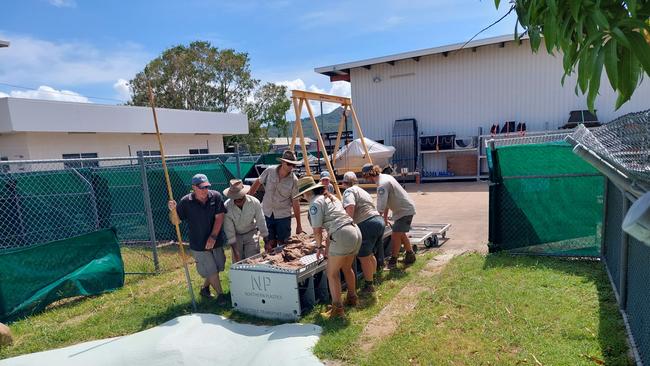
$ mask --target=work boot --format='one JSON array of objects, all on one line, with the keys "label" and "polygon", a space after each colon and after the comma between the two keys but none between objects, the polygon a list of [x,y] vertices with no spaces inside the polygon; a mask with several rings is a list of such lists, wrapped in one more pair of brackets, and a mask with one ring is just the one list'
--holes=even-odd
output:
[{"label": "work boot", "polygon": [[345,313],[344,308],[342,304],[331,304],[333,305],[328,305],[328,309],[327,311],[320,314],[323,318],[328,320],[334,318],[343,318],[345,317]]},{"label": "work boot", "polygon": [[386,269],[391,270],[395,269],[397,266],[397,257],[390,257],[390,258],[387,263],[386,268]]},{"label": "work boot", "polygon": [[416,256],[414,252],[412,251],[407,251],[404,256],[404,258],[403,263],[407,265],[415,263],[416,259]]},{"label": "work boot", "polygon": [[207,287],[202,287],[199,294],[200,294],[201,297],[206,298],[211,298],[212,296],[210,292],[210,288],[209,286]]},{"label": "work boot", "polygon": [[216,303],[219,305],[224,305],[224,306],[228,304],[230,299],[229,298],[231,297],[222,293],[220,294],[218,294],[216,298]]},{"label": "work boot", "polygon": [[363,287],[360,291],[360,294],[363,296],[371,296],[374,294],[375,290],[375,289],[371,281],[366,281]]},{"label": "work boot", "polygon": [[345,306],[356,307],[358,304],[358,297],[357,295],[353,295],[353,296],[348,295],[345,300],[344,303]]}]

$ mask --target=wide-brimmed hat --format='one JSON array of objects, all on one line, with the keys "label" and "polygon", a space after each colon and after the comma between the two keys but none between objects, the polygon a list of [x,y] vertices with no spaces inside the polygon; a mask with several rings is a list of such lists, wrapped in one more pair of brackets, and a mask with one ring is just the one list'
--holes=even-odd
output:
[{"label": "wide-brimmed hat", "polygon": [[292,198],[297,198],[307,192],[320,187],[324,187],[323,185],[314,181],[313,177],[309,176],[301,177],[298,181],[298,189],[299,193]]},{"label": "wide-brimmed hat", "polygon": [[250,189],[250,185],[244,185],[242,181],[238,179],[230,180],[230,187],[225,189],[223,192],[225,196],[233,200],[237,199],[244,198]]},{"label": "wide-brimmed hat", "polygon": [[294,165],[300,165],[302,161],[298,161],[296,155],[293,151],[289,150],[287,150],[283,152],[282,156],[278,158],[279,161],[283,161],[289,164]]}]

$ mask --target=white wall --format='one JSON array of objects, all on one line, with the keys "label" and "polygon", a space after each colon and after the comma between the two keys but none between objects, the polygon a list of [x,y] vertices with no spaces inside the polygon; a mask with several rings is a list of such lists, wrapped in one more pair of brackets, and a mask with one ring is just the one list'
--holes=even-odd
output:
[{"label": "white wall", "polygon": [[[147,134],[112,134],[108,133],[88,134],[46,133],[18,133],[0,135],[0,155],[7,156],[12,160],[20,160],[17,155],[23,155],[25,159],[35,160],[46,159],[61,159],[63,154],[76,153],[97,153],[99,157],[120,157],[129,156],[129,146],[131,155],[135,157],[137,150],[159,150],[158,143],[155,135]],[[187,155],[190,149],[209,147],[210,153],[224,153],[223,135],[163,134],[162,138],[166,155]]]},{"label": "white wall", "polygon": [[[426,135],[453,133],[460,137],[475,135],[480,125],[487,134],[492,124],[511,120],[526,122],[529,131],[556,129],[567,121],[571,110],[587,109],[585,96],[576,96],[574,91],[575,77],[567,77],[564,88],[560,83],[563,73],[561,56],[549,56],[542,47],[537,55],[531,52],[529,44],[526,40],[519,46],[514,42],[506,43],[504,48],[494,45],[480,47],[474,52],[470,49],[449,53],[447,58],[440,54],[423,57],[417,62],[411,59],[396,62],[394,66],[387,64],[372,65],[371,69],[357,68],[351,70],[352,99],[366,138],[383,139],[391,145],[393,124],[396,119],[415,118],[418,123],[419,131]],[[633,98],[618,111],[613,111],[616,97],[603,71],[600,94],[596,103],[597,115],[601,121],[606,122],[626,113],[650,108],[650,83],[647,79],[637,90]],[[436,165],[438,171],[445,168],[432,157],[428,157],[429,165]],[[377,75],[381,82],[372,82]]]},{"label": "white wall", "polygon": [[[416,118],[423,134],[442,134],[451,132],[461,136],[476,134],[477,126],[488,130],[492,123],[513,120],[526,122],[529,130],[555,129],[566,122],[571,110],[586,109],[586,97],[574,94],[575,78],[567,78],[563,87],[560,82],[563,73],[561,56],[552,57],[542,50],[537,54],[532,54],[527,40],[519,47],[512,41],[502,48],[495,45],[479,47],[476,52],[463,50],[445,57],[441,54],[423,57],[417,62],[411,60],[399,61],[393,66],[386,64],[373,65],[371,69],[357,68],[351,70],[352,98],[365,134],[370,138],[391,140],[393,121],[403,118]],[[644,82],[637,90],[633,98],[618,111],[614,111],[615,94],[603,72],[600,95],[595,103],[599,120],[606,122],[623,114],[650,108],[650,82]],[[374,76],[380,76],[381,82],[373,82]]]},{"label": "white wall", "polygon": [[[116,133],[150,133],[155,132],[152,112],[150,108],[142,107],[107,105],[14,98],[0,98],[0,133],[9,132],[93,132]],[[248,134],[247,118],[244,114],[191,111],[156,108],[160,131],[164,133],[203,133],[226,134]]]}]

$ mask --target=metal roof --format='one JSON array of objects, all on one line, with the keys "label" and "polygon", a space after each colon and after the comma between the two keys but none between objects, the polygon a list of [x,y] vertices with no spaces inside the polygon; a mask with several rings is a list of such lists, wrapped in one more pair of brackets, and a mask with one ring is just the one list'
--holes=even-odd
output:
[{"label": "metal roof", "polygon": [[0,48],[3,47],[9,47],[10,43],[11,42],[7,41],[0,40]]},{"label": "metal roof", "polygon": [[[401,60],[412,59],[418,62],[420,57],[455,51],[461,49],[465,42],[448,45],[412,51],[374,58],[367,59],[345,63],[315,68],[314,71],[328,76],[341,75],[348,75],[351,68],[365,67],[369,68],[373,65],[383,63],[394,63]],[[476,40],[474,40],[466,44],[464,48],[469,49],[489,45],[513,41],[515,40],[513,35],[504,35],[500,36]]]}]

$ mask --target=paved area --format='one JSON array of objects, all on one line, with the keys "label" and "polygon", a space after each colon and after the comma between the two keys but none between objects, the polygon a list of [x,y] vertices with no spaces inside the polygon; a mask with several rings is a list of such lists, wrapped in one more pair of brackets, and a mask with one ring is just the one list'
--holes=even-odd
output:
[{"label": "paved area", "polygon": [[[488,184],[484,182],[441,182],[439,183],[407,184],[406,188],[416,205],[417,214],[414,218],[414,224],[451,223],[451,227],[447,234],[448,240],[444,241],[442,247],[443,251],[452,250],[456,252],[471,251],[487,252],[488,224]],[[305,215],[307,208],[304,204],[302,217],[303,229],[307,232],[312,232]],[[374,190],[368,190],[374,196]]]}]

